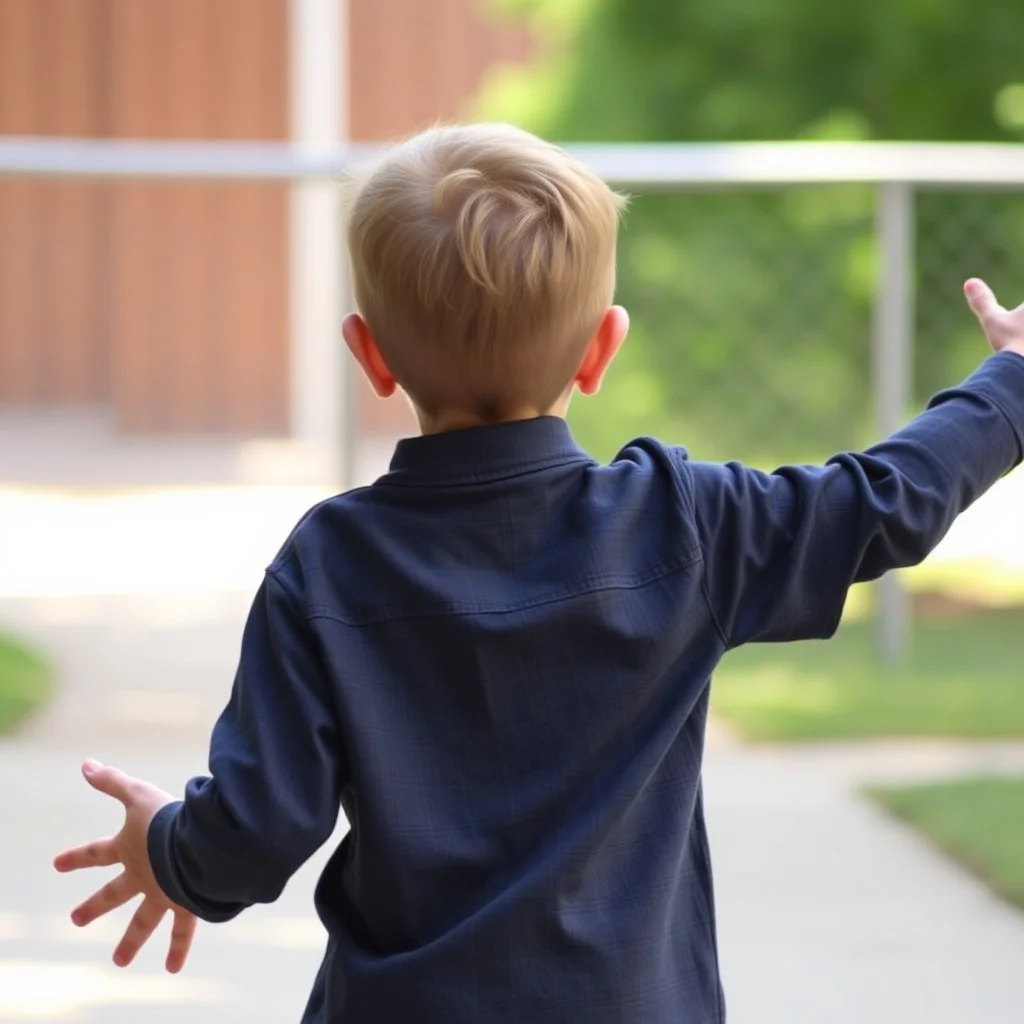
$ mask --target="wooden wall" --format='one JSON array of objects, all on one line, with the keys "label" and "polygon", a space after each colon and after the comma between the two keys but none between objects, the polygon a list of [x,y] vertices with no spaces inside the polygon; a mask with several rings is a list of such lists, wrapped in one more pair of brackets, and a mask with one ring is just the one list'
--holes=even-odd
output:
[{"label": "wooden wall", "polygon": [[[287,425],[286,190],[279,186],[172,184],[91,184],[21,181],[0,183],[0,401],[28,403],[110,402],[124,430],[278,433]],[[285,139],[287,132],[286,0],[0,0],[0,133],[169,139]]]},{"label": "wooden wall", "polygon": [[[122,429],[133,432],[200,432],[251,435],[283,434],[288,424],[288,202],[284,185],[88,184],[0,180],[0,404],[107,403]],[[0,134],[169,139],[285,139],[288,134],[288,0],[0,0]],[[436,119],[458,118],[493,60],[523,59],[529,47],[524,31],[497,26],[481,12],[481,0],[350,0],[352,130],[356,139],[384,139],[406,134]],[[405,420],[395,404],[363,401],[365,428],[384,431]]]},{"label": "wooden wall", "polygon": [[466,114],[467,107],[491,65],[502,62],[524,62],[532,51],[527,27],[497,17],[488,10],[488,0],[350,0],[352,135],[359,140],[384,140],[400,137],[440,119],[455,119]]},{"label": "wooden wall", "polygon": [[[109,398],[107,312],[104,285],[109,215],[101,188],[74,184],[42,184],[19,180],[0,183],[0,402],[96,402]],[[98,135],[104,132],[103,78],[107,66],[103,46],[105,33],[97,4],[72,0],[0,0],[0,134]]]}]

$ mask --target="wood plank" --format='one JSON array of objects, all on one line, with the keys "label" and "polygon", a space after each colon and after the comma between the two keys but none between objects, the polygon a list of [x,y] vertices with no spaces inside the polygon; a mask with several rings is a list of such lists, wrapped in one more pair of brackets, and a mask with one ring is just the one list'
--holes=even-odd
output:
[{"label": "wood plank", "polygon": [[497,61],[525,62],[535,49],[526,26],[494,17],[476,0],[351,0],[350,13],[352,46],[350,66],[351,118],[353,138],[364,141],[386,140],[404,136],[439,120],[456,120],[466,115],[469,102],[480,86],[488,69]]},{"label": "wood plank", "polygon": [[[111,219],[111,306],[112,390],[118,427],[129,432],[151,430],[159,415],[155,414],[149,388],[154,340],[151,326],[155,297],[152,291],[160,273],[155,258],[159,241],[152,219],[158,204],[160,186],[129,181],[112,186]],[[151,137],[158,134],[152,111],[152,89],[162,68],[158,49],[155,55],[150,24],[151,0],[111,0],[110,12],[109,131],[115,138]]]},{"label": "wood plank", "polygon": [[[220,235],[217,244],[225,258],[220,260],[215,318],[217,329],[212,344],[218,356],[221,429],[234,433],[279,433],[286,430],[288,393],[287,274],[287,190],[281,186],[236,183],[218,192]],[[231,52],[230,61],[220,61],[215,122],[219,138],[281,139],[287,136],[287,6],[279,0],[227,0],[220,6],[219,53]],[[224,36],[233,39],[233,49],[229,49]]]},{"label": "wood plank", "polygon": [[[39,186],[43,198],[39,226],[42,263],[41,287],[45,296],[39,311],[40,324],[37,353],[42,373],[40,397],[46,402],[71,403],[98,401],[104,396],[105,343],[100,324],[104,270],[100,250],[102,185],[70,182],[47,182]],[[43,131],[56,136],[89,137],[99,133],[99,3],[95,0],[42,0],[39,10],[43,13],[45,58],[40,60],[43,101]]]},{"label": "wood plank", "polygon": [[[39,225],[42,213],[41,185],[32,181],[0,181],[0,279],[4,282],[0,313],[0,401],[22,403],[38,401],[41,375],[36,354],[39,342],[40,312],[43,302]],[[0,134],[38,134],[41,119],[38,65],[43,49],[41,10],[32,0],[0,0]]]}]

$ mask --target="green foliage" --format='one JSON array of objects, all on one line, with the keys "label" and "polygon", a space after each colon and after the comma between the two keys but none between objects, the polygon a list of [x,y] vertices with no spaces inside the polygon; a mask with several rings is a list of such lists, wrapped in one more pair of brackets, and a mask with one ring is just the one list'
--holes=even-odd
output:
[{"label": "green foliage", "polygon": [[14,731],[20,723],[50,695],[52,681],[50,668],[42,657],[11,637],[0,634],[0,736]]},{"label": "green foliage", "polygon": [[[1024,6],[1009,0],[977,0],[968,16],[955,0],[874,0],[837,6],[805,0],[497,0],[501,9],[528,19],[546,44],[545,54],[533,68],[501,72],[483,92],[482,111],[566,142],[719,141],[772,139],[1012,141],[1024,137],[1024,90],[1019,41],[1024,33]],[[631,434],[652,433],[687,444],[699,458],[739,457],[766,464],[778,458],[813,458],[870,440],[869,349],[877,255],[874,242],[874,193],[870,188],[817,187],[767,192],[716,191],[635,199],[627,216],[620,252],[620,299],[633,313],[634,336],[597,402],[577,402],[572,417],[583,442],[604,457]],[[918,197],[917,402],[968,373],[985,354],[983,342],[962,302],[963,278],[979,273],[1014,300],[1024,279],[1024,201],[1018,195],[925,193]]]},{"label": "green foliage", "polygon": [[1024,778],[970,778],[946,783],[895,789],[870,789],[868,794],[893,814],[915,828],[942,850],[990,885],[992,889],[1007,900],[1024,908]]},{"label": "green foliage", "polygon": [[889,736],[1024,737],[1024,688],[1020,684],[1020,667],[1024,654],[1019,607],[1006,610],[971,613],[954,620],[914,619],[911,653],[904,662],[890,667],[878,663],[874,622],[848,621],[831,642],[748,646],[726,656],[713,683],[712,707],[750,741],[791,741]]},{"label": "green foliage", "polygon": [[863,127],[856,133],[882,139],[1013,140],[1024,130],[1024,90],[1012,88],[1022,81],[1019,41],[1024,33],[1024,9],[1012,0],[976,0],[968,13],[956,0],[864,0],[859,4],[829,5],[812,0],[688,0],[496,0],[499,10],[527,17],[548,45],[548,62],[566,68],[566,90],[552,101],[561,139],[568,141],[708,140],[785,139],[806,135],[839,116]]}]

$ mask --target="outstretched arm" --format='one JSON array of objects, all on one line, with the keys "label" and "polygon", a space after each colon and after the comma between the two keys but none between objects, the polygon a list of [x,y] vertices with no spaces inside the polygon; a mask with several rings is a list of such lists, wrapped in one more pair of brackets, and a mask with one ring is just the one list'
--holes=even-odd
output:
[{"label": "outstretched arm", "polygon": [[189,781],[183,802],[160,809],[149,828],[148,847],[154,873],[166,895],[208,921],[227,921],[254,903],[273,903],[296,870],[330,837],[338,818],[343,781],[343,748],[334,704],[317,640],[292,590],[284,568],[268,573],[254,602],[245,629],[240,660],[230,701],[213,730],[209,775]]},{"label": "outstretched arm", "polygon": [[83,926],[140,895],[145,897],[115,955],[115,964],[128,965],[168,911],[176,917],[168,970],[180,970],[187,955],[196,919],[226,921],[254,903],[275,901],[291,876],[332,833],[340,808],[342,754],[334,708],[315,640],[293,594],[281,578],[269,572],[255,600],[245,629],[239,666],[229,704],[215,726],[211,743],[210,775],[190,781],[183,802],[114,769],[87,763],[83,773],[93,787],[123,802],[126,822],[120,834],[64,853],[54,863],[59,871],[123,864],[123,873],[74,911],[74,923]]},{"label": "outstretched arm", "polygon": [[996,354],[960,387],[937,395],[924,413],[892,437],[862,453],[841,454],[820,467],[786,467],[770,474],[735,465],[689,464],[697,524],[705,556],[706,599],[729,648],[753,641],[784,641],[826,637],[836,630],[850,585],[920,562],[943,538],[956,517],[1024,457],[1024,305],[1011,312],[1001,308],[985,284],[972,280],[965,286],[968,299]]}]

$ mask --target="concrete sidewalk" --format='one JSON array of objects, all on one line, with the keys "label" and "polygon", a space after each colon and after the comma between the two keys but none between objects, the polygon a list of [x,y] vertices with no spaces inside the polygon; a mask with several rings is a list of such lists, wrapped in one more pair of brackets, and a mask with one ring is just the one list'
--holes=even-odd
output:
[{"label": "concrete sidewalk", "polygon": [[718,749],[709,755],[706,776],[709,827],[718,893],[721,961],[732,1024],[905,1024],[910,1021],[931,1024],[1010,1024],[1024,1013],[1024,916],[995,899],[978,883],[856,794],[856,781],[906,781],[949,776],[972,770],[1009,771],[1024,769],[1024,748],[1004,749],[997,757],[986,751],[911,747],[902,752],[870,746],[799,751]]}]

